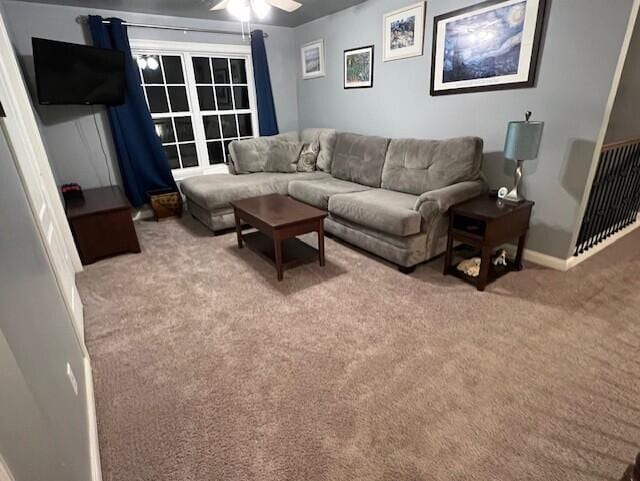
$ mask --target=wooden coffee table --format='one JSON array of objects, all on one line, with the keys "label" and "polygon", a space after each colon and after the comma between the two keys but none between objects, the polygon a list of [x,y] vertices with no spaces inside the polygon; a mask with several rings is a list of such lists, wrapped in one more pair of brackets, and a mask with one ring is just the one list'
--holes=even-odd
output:
[{"label": "wooden coffee table", "polygon": [[[274,263],[276,267],[278,281],[283,281],[283,269],[296,266],[318,258],[320,266],[325,266],[324,249],[324,220],[327,216],[327,212],[297,201],[289,197],[278,194],[272,194],[231,202],[235,217],[238,247],[243,248],[244,243]],[[318,246],[317,250],[295,237],[311,232],[318,232]],[[255,228],[257,232],[243,234],[242,229],[243,222]]]}]

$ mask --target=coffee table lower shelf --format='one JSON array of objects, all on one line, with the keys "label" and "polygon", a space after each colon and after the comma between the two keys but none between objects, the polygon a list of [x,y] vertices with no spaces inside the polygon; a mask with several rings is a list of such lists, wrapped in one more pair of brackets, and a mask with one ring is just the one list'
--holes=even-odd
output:
[{"label": "coffee table lower shelf", "polygon": [[[319,257],[319,251],[306,243],[296,238],[282,240],[282,263],[283,269],[288,269],[318,261]],[[276,265],[274,241],[268,236],[259,231],[255,231],[242,234],[242,238],[245,244],[252,250],[271,263]]]}]

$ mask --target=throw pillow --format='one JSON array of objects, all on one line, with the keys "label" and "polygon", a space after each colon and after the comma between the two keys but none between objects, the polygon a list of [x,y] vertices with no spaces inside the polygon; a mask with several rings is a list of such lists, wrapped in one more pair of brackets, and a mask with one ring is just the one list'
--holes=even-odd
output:
[{"label": "throw pillow", "polygon": [[298,172],[314,172],[316,169],[317,160],[320,152],[320,145],[318,141],[316,141],[309,144],[304,144],[299,159],[297,169]]},{"label": "throw pillow", "polygon": [[264,170],[266,172],[291,173],[295,173],[297,169],[297,165],[303,145],[302,143],[296,142],[280,142],[273,142],[269,147],[266,154],[266,160]]}]

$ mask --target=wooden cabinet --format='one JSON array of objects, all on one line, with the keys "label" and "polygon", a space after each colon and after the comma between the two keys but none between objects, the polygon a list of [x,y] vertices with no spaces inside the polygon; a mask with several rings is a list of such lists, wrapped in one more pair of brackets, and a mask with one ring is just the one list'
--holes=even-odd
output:
[{"label": "wooden cabinet", "polygon": [[76,245],[78,249],[83,265],[91,264],[99,259],[129,252],[134,253],[141,252],[131,215],[131,208],[129,203],[118,187],[103,187],[84,191],[84,199],[67,202],[67,215]]}]

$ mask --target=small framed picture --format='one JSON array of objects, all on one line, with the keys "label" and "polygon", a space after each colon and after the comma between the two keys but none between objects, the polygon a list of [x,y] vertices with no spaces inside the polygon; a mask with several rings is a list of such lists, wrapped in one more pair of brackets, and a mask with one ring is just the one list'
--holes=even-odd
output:
[{"label": "small framed picture", "polygon": [[439,95],[530,87],[534,86],[545,11],[545,0],[488,0],[481,3],[435,17],[431,80],[431,95]]},{"label": "small framed picture", "polygon": [[344,51],[344,89],[371,88],[373,84],[374,50],[374,45],[352,49]]},{"label": "small framed picture", "polygon": [[383,19],[383,34],[384,44],[383,61],[389,61],[419,56],[423,55],[425,15],[425,2],[420,2],[386,14]]},{"label": "small framed picture", "polygon": [[304,79],[309,79],[323,77],[326,75],[325,69],[324,40],[320,39],[306,44],[301,47],[302,75]]}]

